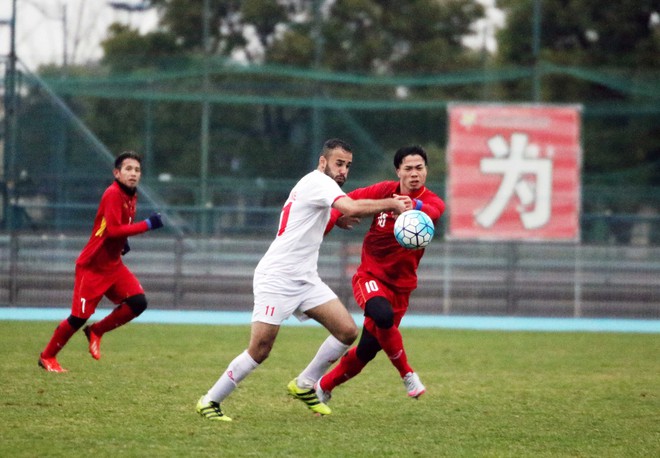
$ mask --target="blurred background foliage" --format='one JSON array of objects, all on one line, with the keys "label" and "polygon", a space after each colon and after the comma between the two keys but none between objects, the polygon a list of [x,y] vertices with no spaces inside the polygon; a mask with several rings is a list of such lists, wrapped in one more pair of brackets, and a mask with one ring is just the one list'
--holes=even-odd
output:
[{"label": "blurred background foliage", "polygon": [[[657,0],[620,0],[612,3],[589,0],[498,0],[496,4],[506,19],[500,28],[487,19],[487,9],[477,0],[280,0],[153,0],[141,3],[158,11],[160,22],[155,30],[144,34],[122,23],[111,25],[102,44],[104,55],[100,61],[76,66],[46,66],[33,73],[19,66],[17,138],[7,181],[15,181],[24,205],[95,206],[109,176],[109,156],[131,148],[145,154],[144,189],[152,205],[186,208],[178,213],[186,231],[205,233],[217,231],[203,220],[185,226],[210,208],[217,213],[235,206],[277,210],[293,181],[315,166],[322,141],[330,137],[342,137],[355,147],[355,161],[347,187],[351,189],[366,182],[394,177],[391,158],[398,146],[415,143],[423,145],[431,155],[429,185],[443,195],[448,102],[581,104],[583,108],[583,241],[597,243],[634,243],[636,227],[646,224],[645,243],[660,244],[658,213],[660,206],[660,10]],[[31,228],[48,224],[32,210]],[[464,37],[477,33],[483,43],[467,45]],[[496,50],[487,38],[491,33],[496,41]]]}]

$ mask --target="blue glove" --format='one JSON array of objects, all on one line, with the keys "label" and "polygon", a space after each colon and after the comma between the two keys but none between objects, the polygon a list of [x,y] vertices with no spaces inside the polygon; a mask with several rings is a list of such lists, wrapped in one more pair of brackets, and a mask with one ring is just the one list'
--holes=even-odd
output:
[{"label": "blue glove", "polygon": [[122,256],[128,253],[131,249],[129,244],[127,240],[121,253]]},{"label": "blue glove", "polygon": [[159,213],[154,212],[145,220],[150,230],[154,230],[163,227],[163,224],[161,216]]}]

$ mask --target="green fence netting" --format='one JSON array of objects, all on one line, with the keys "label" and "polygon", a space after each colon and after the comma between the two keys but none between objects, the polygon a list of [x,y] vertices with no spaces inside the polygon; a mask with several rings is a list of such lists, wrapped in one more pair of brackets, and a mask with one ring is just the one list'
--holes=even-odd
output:
[{"label": "green fence netting", "polygon": [[100,67],[69,75],[33,74],[19,64],[15,77],[14,121],[3,123],[2,228],[6,230],[87,232],[101,192],[109,184],[112,157],[122,149],[136,149],[145,155],[140,209],[145,213],[158,208],[169,217],[169,229],[179,234],[243,234],[272,231],[281,205],[292,183],[314,165],[321,141],[329,137],[342,137],[352,143],[357,153],[347,189],[392,176],[391,154],[402,144],[424,144],[431,156],[429,186],[444,195],[447,106],[450,102],[528,103],[537,101],[513,99],[511,87],[532,87],[534,78],[550,90],[570,82],[571,97],[543,99],[542,103],[581,103],[583,110],[582,239],[584,243],[660,244],[660,78],[657,72],[639,72],[632,69],[589,69],[542,63],[536,67],[482,68],[437,75],[379,77],[274,66],[242,66],[222,60],[188,58],[168,61],[132,74],[110,74]]}]

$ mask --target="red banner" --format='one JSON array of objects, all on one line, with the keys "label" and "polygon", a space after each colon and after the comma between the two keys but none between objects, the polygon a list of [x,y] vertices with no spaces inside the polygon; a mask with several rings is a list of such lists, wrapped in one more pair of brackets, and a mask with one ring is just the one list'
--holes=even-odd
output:
[{"label": "red banner", "polygon": [[447,199],[449,204],[449,219],[448,237],[455,239],[485,239],[514,240],[519,239],[573,241],[579,240],[580,182],[581,155],[580,136],[580,106],[507,105],[469,105],[451,104],[449,108],[449,137],[447,153],[448,169]]}]

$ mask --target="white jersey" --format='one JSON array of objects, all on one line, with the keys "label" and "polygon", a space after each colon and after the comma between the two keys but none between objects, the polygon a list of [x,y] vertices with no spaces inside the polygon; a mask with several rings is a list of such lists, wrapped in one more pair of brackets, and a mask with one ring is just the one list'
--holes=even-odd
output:
[{"label": "white jersey", "polygon": [[291,191],[280,215],[280,221],[277,235],[267,251],[256,267],[255,272],[267,275],[280,275],[292,280],[310,281],[318,276],[317,269],[319,252],[326,226],[330,216],[331,206],[337,198],[346,195],[332,178],[320,171],[315,170],[302,177]]}]

